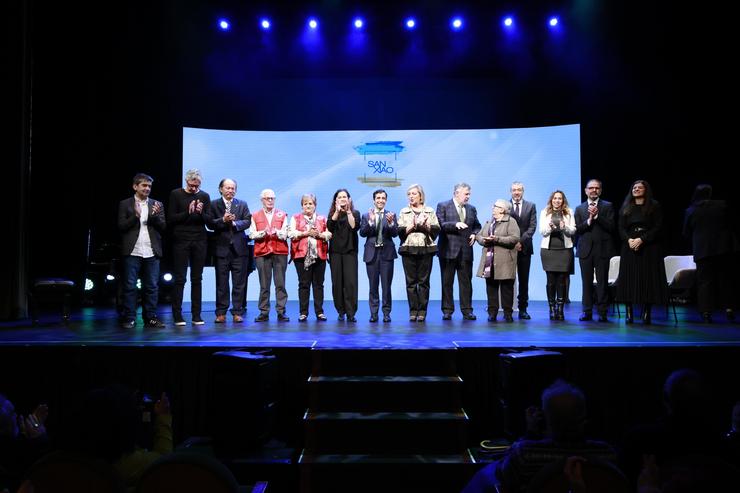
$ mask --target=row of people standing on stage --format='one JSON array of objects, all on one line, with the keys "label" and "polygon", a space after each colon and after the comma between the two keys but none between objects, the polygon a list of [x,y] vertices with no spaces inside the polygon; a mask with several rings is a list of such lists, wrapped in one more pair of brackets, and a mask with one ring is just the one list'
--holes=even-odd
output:
[{"label": "row of people standing on stage", "polygon": [[[224,178],[219,184],[220,198],[213,200],[200,188],[202,176],[195,168],[185,174],[185,186],[171,191],[165,222],[164,205],[149,197],[153,180],[148,175],[136,174],[133,182],[134,196],[120,202],[118,224],[123,236],[123,326],[134,327],[137,278],[142,278],[143,317],[147,327],[163,327],[156,314],[159,261],[166,222],[172,228],[174,285],[172,311],[175,325],[184,325],[182,303],[186,274],[190,267],[192,324],[202,325],[202,275],[207,253],[206,225],[215,232],[216,296],[216,323],[224,322],[230,305],[234,322],[242,322],[246,307],[246,289],[249,261],[248,238],[254,241],[254,254],[260,285],[258,322],[269,320],[271,284],[275,286],[277,320],[289,321],[285,308],[288,297],[284,281],[290,254],[299,280],[299,321],[307,320],[311,289],[317,320],[327,320],[323,308],[323,284],[327,262],[331,270],[334,304],[340,320],[357,321],[359,235],[365,238],[363,257],[369,281],[370,322],[390,321],[393,268],[397,253],[394,238],[398,237],[405,277],[410,321],[424,321],[427,315],[433,257],[439,256],[442,285],[442,319],[449,320],[455,311],[453,289],[455,275],[459,286],[459,307],[464,320],[476,320],[472,305],[473,245],[477,242],[483,249],[476,275],[486,280],[489,320],[496,320],[501,307],[506,321],[513,321],[514,280],[519,279],[518,306],[520,319],[527,320],[529,274],[533,252],[532,237],[537,227],[536,205],[524,199],[524,184],[515,181],[511,186],[511,200],[497,199],[490,219],[481,227],[476,208],[470,204],[471,186],[463,182],[454,186],[452,199],[438,203],[436,210],[426,205],[423,187],[416,184],[407,188],[408,205],[396,215],[386,209],[387,195],[383,189],[373,192],[373,207],[361,217],[346,189],[336,190],[327,217],[317,214],[317,199],[312,193],[301,196],[301,212],[290,216],[275,207],[275,191],[266,188],[260,195],[262,206],[253,216],[245,202],[236,198],[237,182]],[[600,321],[607,321],[609,260],[615,254],[614,239],[617,232],[621,239],[621,258],[616,300],[627,305],[627,323],[634,322],[633,305],[643,305],[642,318],[649,324],[651,305],[667,303],[667,285],[659,240],[663,214],[646,181],[635,181],[617,214],[612,204],[601,198],[602,182],[589,179],[584,190],[587,200],[572,210],[563,191],[553,191],[539,217],[541,262],[547,276],[547,294],[551,319],[562,321],[567,279],[574,271],[574,246],[580,263],[583,292],[581,321],[592,321],[595,309]],[[698,207],[708,204],[706,197],[687,214],[686,231],[702,230],[703,220],[696,220]],[[722,242],[722,256],[738,250],[736,239]],[[715,261],[703,270],[720,271]],[[710,304],[700,290],[702,307]]]}]

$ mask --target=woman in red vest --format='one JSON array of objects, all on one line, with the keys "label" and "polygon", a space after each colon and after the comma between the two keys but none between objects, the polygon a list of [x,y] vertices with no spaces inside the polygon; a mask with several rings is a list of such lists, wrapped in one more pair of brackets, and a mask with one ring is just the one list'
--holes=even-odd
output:
[{"label": "woman in red vest", "polygon": [[291,240],[291,258],[294,263],[299,281],[299,322],[305,322],[308,317],[309,297],[311,286],[313,290],[314,310],[318,321],[328,320],[323,311],[324,287],[324,282],[328,248],[328,241],[332,235],[327,229],[326,217],[316,214],[316,195],[308,193],[301,197],[302,212],[294,214],[291,218],[288,230],[288,235]]}]

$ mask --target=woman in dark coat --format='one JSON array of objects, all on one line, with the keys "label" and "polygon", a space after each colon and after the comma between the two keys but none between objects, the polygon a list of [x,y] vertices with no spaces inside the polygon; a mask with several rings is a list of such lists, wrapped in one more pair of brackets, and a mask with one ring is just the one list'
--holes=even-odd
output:
[{"label": "woman in dark coat", "polygon": [[619,275],[617,285],[616,300],[626,304],[626,323],[633,323],[633,304],[642,304],[642,321],[647,324],[651,324],[651,308],[653,304],[668,304],[668,289],[662,250],[660,243],[660,235],[663,219],[662,209],[659,203],[653,199],[651,187],[645,180],[637,180],[632,184],[619,212],[618,225],[621,246]]}]

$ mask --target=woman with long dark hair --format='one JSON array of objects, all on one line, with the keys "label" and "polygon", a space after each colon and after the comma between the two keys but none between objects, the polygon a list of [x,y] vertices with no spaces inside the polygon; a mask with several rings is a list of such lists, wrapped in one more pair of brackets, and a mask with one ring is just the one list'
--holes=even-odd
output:
[{"label": "woman with long dark hair", "polygon": [[662,207],[654,200],[650,185],[644,180],[637,180],[632,184],[619,212],[618,227],[621,242],[620,265],[617,287],[616,300],[626,304],[626,323],[634,323],[633,304],[642,304],[642,319],[645,324],[651,324],[651,308],[653,304],[666,304],[668,300],[668,290],[660,238],[663,219]]},{"label": "woman with long dark hair", "polygon": [[573,270],[574,260],[572,237],[576,234],[575,220],[565,195],[562,191],[557,190],[551,193],[546,206],[540,213],[540,233],[542,237],[540,254],[543,268],[546,272],[547,280],[546,290],[548,299],[550,320],[564,320],[564,307],[566,288],[566,280]]},{"label": "woman with long dark hair", "polygon": [[327,227],[332,236],[329,246],[329,262],[331,273],[333,295],[335,308],[338,314],[338,320],[343,321],[356,322],[356,314],[358,303],[358,232],[361,222],[359,213],[354,207],[349,192],[343,188],[336,191],[333,197],[327,220]]}]

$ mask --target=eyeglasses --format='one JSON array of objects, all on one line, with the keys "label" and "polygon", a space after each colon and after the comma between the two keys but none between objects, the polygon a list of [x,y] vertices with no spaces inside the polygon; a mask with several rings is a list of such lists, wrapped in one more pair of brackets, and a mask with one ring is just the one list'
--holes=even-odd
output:
[{"label": "eyeglasses", "polygon": [[263,200],[275,200],[275,197],[262,197]]}]

